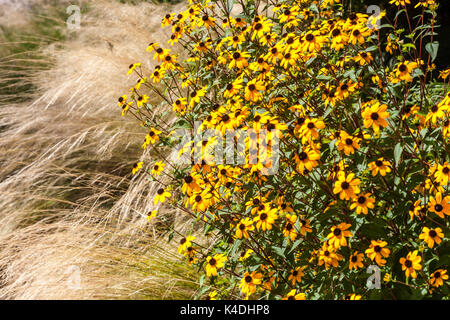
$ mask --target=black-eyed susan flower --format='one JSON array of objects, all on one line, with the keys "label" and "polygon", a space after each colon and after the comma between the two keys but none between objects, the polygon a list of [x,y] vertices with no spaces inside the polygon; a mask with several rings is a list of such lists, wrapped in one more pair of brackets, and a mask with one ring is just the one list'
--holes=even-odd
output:
[{"label": "black-eyed susan flower", "polygon": [[144,94],[144,95],[138,97],[137,102],[137,106],[138,108],[142,107],[146,104],[148,103],[149,99],[149,97],[148,96]]},{"label": "black-eyed susan flower", "polygon": [[133,63],[135,64],[131,64],[129,67],[129,71],[128,69],[127,75],[131,75],[135,69],[141,66],[141,63]]},{"label": "black-eyed susan flower", "polygon": [[244,295],[249,295],[255,292],[258,285],[260,285],[262,280],[263,276],[262,274],[256,271],[254,271],[250,273],[246,272],[240,282],[240,283],[239,287]]},{"label": "black-eyed susan flower", "polygon": [[306,296],[305,293],[299,292],[298,293],[297,289],[292,289],[287,295],[282,298],[282,300],[306,300]]},{"label": "black-eyed susan flower", "polygon": [[208,255],[206,262],[206,268],[205,266],[206,272],[208,277],[213,276],[217,276],[217,270],[223,268],[226,261],[227,261],[227,257],[223,254],[216,254],[212,257]]},{"label": "black-eyed susan flower", "polygon": [[362,268],[364,267],[363,262],[364,258],[364,254],[357,251],[356,251],[350,256],[349,263],[349,268],[350,270],[354,269],[357,270],[358,268]]},{"label": "black-eyed susan flower", "polygon": [[295,224],[297,220],[297,216],[295,215],[293,215],[287,214],[285,218],[287,220],[286,221],[284,225],[283,234],[285,237],[289,237],[293,242],[295,240],[297,236],[297,232],[295,229]]},{"label": "black-eyed susan flower", "polygon": [[171,197],[172,194],[170,192],[163,188],[159,188],[156,193],[156,195],[154,198],[154,205],[155,205],[159,202],[164,203],[166,199],[167,198]]},{"label": "black-eyed susan flower", "polygon": [[355,151],[360,149],[360,147],[359,143],[361,139],[356,137],[354,137],[348,134],[344,131],[341,131],[339,137],[337,145],[339,151],[344,150],[345,155],[349,155],[354,153]]},{"label": "black-eyed susan flower", "polygon": [[438,269],[431,274],[430,278],[430,282],[432,286],[437,287],[442,286],[444,283],[444,281],[449,279],[449,277],[447,273],[447,270],[443,269]]},{"label": "black-eyed susan flower", "polygon": [[217,294],[217,291],[213,291],[209,293],[208,294],[205,299],[206,300],[217,300],[216,295],[217,297],[218,292]]},{"label": "black-eyed susan flower", "polygon": [[249,231],[255,230],[253,229],[256,227],[254,227],[252,219],[248,218],[244,218],[236,225],[236,229],[235,234],[236,238],[240,239],[243,237],[247,239],[249,238]]},{"label": "black-eyed susan flower", "polygon": [[389,113],[385,110],[387,110],[387,104],[382,104],[378,101],[372,101],[364,104],[364,108],[362,112],[362,116],[364,120],[364,125],[367,129],[372,127],[376,134],[379,132],[380,127],[387,127],[388,125],[386,120],[389,116]]},{"label": "black-eyed susan flower", "polygon": [[320,158],[320,151],[317,150],[313,148],[307,147],[308,148],[304,148],[304,150],[297,154],[295,154],[294,159],[296,164],[296,168],[299,173],[303,175],[305,171],[305,169],[309,171],[308,172],[312,171],[312,169],[318,165],[318,161]]},{"label": "black-eyed susan flower", "polygon": [[386,264],[386,260],[382,258],[386,258],[388,257],[390,253],[390,249],[386,248],[387,244],[387,242],[386,241],[378,240],[371,240],[371,243],[368,249],[365,250],[367,257],[373,261],[375,260],[375,261],[379,266],[383,266]]},{"label": "black-eyed susan flower", "polygon": [[340,224],[331,228],[331,233],[329,233],[327,237],[329,245],[332,246],[337,249],[338,248],[343,246],[347,246],[347,238],[353,236],[353,235],[350,231],[346,230],[351,227],[351,224],[344,223],[340,223]]},{"label": "black-eyed susan flower", "polygon": [[295,284],[301,282],[302,278],[304,275],[303,271],[306,267],[307,266],[303,266],[301,267],[297,267],[291,270],[288,279],[288,281],[291,281],[292,285],[295,286]]},{"label": "black-eyed susan flower", "polygon": [[133,175],[137,173],[142,167],[143,166],[143,162],[138,162],[133,165],[132,173]]},{"label": "black-eyed susan flower", "polygon": [[362,51],[364,52],[360,52],[354,59],[356,63],[358,63],[362,66],[366,64],[370,64],[373,59],[373,58],[370,52],[368,52]]},{"label": "black-eyed susan flower", "polygon": [[157,214],[157,210],[153,210],[149,212],[146,217],[147,221],[149,221],[149,222],[155,218]]},{"label": "black-eyed susan flower", "polygon": [[444,235],[441,228],[439,228],[431,229],[427,227],[423,227],[422,232],[419,236],[419,240],[420,239],[424,240],[427,244],[429,248],[433,248],[435,242],[438,246],[440,244]]},{"label": "black-eyed susan flower", "polygon": [[178,254],[183,254],[186,250],[187,248],[192,246],[192,241],[196,239],[196,237],[194,236],[186,236],[188,237],[184,237],[180,240],[178,250],[177,249]]},{"label": "black-eyed susan flower", "polygon": [[245,99],[248,101],[255,102],[259,102],[257,101],[261,100],[262,96],[260,91],[264,91],[265,87],[262,81],[258,81],[257,79],[252,79],[254,80],[249,81],[246,86],[245,89]]},{"label": "black-eyed susan flower", "polygon": [[377,176],[375,175],[380,174],[381,176],[385,176],[387,173],[391,172],[391,166],[389,162],[389,161],[384,160],[383,156],[375,161],[369,163],[369,170],[371,170],[372,174],[372,176]]},{"label": "black-eyed susan flower", "polygon": [[405,271],[405,274],[408,279],[411,275],[411,277],[415,279],[417,276],[416,270],[420,270],[422,269],[422,265],[420,263],[422,259],[418,254],[418,250],[414,250],[416,251],[410,252],[407,254],[406,258],[404,257],[400,258],[400,262],[402,265],[402,270]]},{"label": "black-eyed susan flower", "polygon": [[339,266],[339,261],[343,260],[343,256],[336,252],[334,247],[332,246],[328,246],[326,241],[319,251],[318,266],[324,265],[327,270],[331,266],[335,268]]},{"label": "black-eyed susan flower", "polygon": [[187,99],[183,97],[181,98],[176,99],[172,105],[173,107],[173,111],[178,112],[182,114],[184,114],[186,111],[187,103]]},{"label": "black-eyed susan flower", "polygon": [[275,221],[278,217],[277,213],[277,208],[275,208],[268,210],[259,212],[258,216],[253,219],[254,222],[256,222],[256,227],[259,231],[260,228],[264,231],[272,229],[272,225],[276,222]]},{"label": "black-eyed susan flower", "polygon": [[245,250],[247,251],[242,251],[239,258],[239,261],[244,261],[248,259],[254,252],[254,250],[250,249]]},{"label": "black-eyed susan flower", "polygon": [[425,207],[422,204],[421,206],[421,201],[422,200],[418,199],[410,207],[409,212],[410,218],[412,221],[414,217],[418,217],[426,211]]},{"label": "black-eyed susan flower", "polygon": [[397,80],[403,80],[407,82],[411,82],[412,80],[411,74],[413,70],[417,68],[417,63],[415,62],[405,61],[397,65],[395,71],[395,75]]},{"label": "black-eyed susan flower", "polygon": [[192,207],[192,209],[196,212],[200,212],[198,211],[204,212],[212,203],[213,197],[209,189],[204,189],[204,190],[198,193],[193,193],[188,200]]},{"label": "black-eyed susan flower", "polygon": [[350,209],[355,209],[356,213],[359,214],[363,213],[364,214],[368,214],[368,209],[373,209],[374,205],[375,199],[372,198],[370,193],[365,193],[367,194],[361,194],[353,199],[353,203],[351,204]]},{"label": "black-eyed susan flower", "polygon": [[150,75],[150,79],[151,77],[153,83],[160,83],[160,82],[164,77],[164,71],[160,68],[155,68],[155,71]]},{"label": "black-eyed susan flower", "polygon": [[362,296],[357,294],[351,293],[353,294],[350,294],[346,296],[345,296],[344,300],[361,300]]},{"label": "black-eyed susan flower", "polygon": [[251,55],[247,52],[242,52],[238,50],[234,52],[230,55],[230,58],[231,60],[228,66],[229,69],[231,69],[235,67],[239,69],[240,69],[244,68],[248,66],[248,62],[247,60],[250,56]]},{"label": "black-eyed susan flower", "polygon": [[153,166],[151,170],[151,173],[155,176],[160,176],[166,165],[164,162],[160,161],[157,161]]},{"label": "black-eyed susan flower", "polygon": [[446,215],[450,215],[450,196],[446,196],[444,197],[441,192],[437,192],[439,193],[436,193],[435,197],[430,197],[429,204],[428,202],[429,212],[433,212],[443,219],[445,214]]},{"label": "black-eyed susan flower", "polygon": [[437,169],[434,174],[435,177],[437,182],[440,183],[441,186],[445,186],[448,184],[450,177],[450,164],[447,162],[446,162],[442,165],[439,164]]},{"label": "black-eyed susan flower", "polygon": [[341,171],[338,175],[338,179],[335,183],[333,193],[338,194],[341,200],[347,200],[354,199],[360,191],[359,184],[361,179],[355,178],[355,173],[350,173],[346,176],[344,172]]}]

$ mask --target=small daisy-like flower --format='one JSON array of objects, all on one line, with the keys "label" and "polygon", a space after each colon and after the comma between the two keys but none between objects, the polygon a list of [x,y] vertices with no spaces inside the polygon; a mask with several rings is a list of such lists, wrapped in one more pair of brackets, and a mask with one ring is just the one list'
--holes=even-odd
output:
[{"label": "small daisy-like flower", "polygon": [[427,244],[429,248],[433,248],[435,242],[438,246],[440,244],[444,235],[441,228],[439,228],[431,229],[427,227],[423,227],[422,232],[419,236],[419,240],[420,239],[424,240]]},{"label": "small daisy-like flower", "polygon": [[137,173],[142,167],[143,166],[143,162],[138,162],[133,165],[132,173],[133,175]]},{"label": "small daisy-like flower", "polygon": [[212,257],[207,257],[206,264],[206,272],[208,277],[211,276],[216,276],[217,274],[218,269],[222,268],[224,265],[227,258],[224,254],[217,254]]},{"label": "small daisy-like flower", "polygon": [[382,157],[377,160],[369,163],[369,170],[373,171],[372,172],[372,176],[377,176],[375,175],[380,174],[381,176],[385,176],[387,172],[388,173],[391,172],[390,164],[389,161],[385,161]]},{"label": "small daisy-like flower", "polygon": [[444,282],[444,281],[449,279],[449,277],[447,273],[447,270],[443,269],[439,269],[437,270],[431,274],[430,278],[430,282],[432,286],[437,287],[442,286]]},{"label": "small daisy-like flower", "polygon": [[420,263],[422,259],[418,254],[418,250],[414,250],[416,251],[410,252],[408,253],[406,258],[404,257],[400,258],[400,262],[402,265],[402,270],[405,271],[406,276],[408,279],[410,275],[412,278],[416,278],[417,276],[416,270],[421,270],[422,268],[421,264]]},{"label": "small daisy-like flower", "polygon": [[363,268],[364,266],[362,262],[363,262],[364,258],[364,254],[357,251],[350,256],[349,263],[349,268],[350,270],[354,269],[356,270],[359,268]]},{"label": "small daisy-like flower", "polygon": [[305,293],[297,292],[297,289],[292,289],[286,296],[281,299],[284,300],[306,300],[306,296]]},{"label": "small daisy-like flower", "polygon": [[350,209],[355,209],[357,214],[368,214],[368,209],[373,209],[374,205],[375,199],[371,198],[371,193],[367,193],[363,195],[362,194],[357,197],[356,196],[353,200],[352,206],[351,204]]}]

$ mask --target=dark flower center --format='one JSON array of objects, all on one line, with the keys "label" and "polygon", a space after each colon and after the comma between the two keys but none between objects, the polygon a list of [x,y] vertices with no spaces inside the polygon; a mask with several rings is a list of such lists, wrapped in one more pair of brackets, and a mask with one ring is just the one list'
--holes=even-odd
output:
[{"label": "dark flower center", "polygon": [[314,39],[315,38],[313,34],[309,33],[310,34],[307,34],[305,38],[308,42],[312,42]]},{"label": "dark flower center", "polygon": [[156,192],[160,195],[164,193],[164,189],[162,188],[161,188]]},{"label": "dark flower center", "polygon": [[332,34],[333,37],[336,37],[340,35],[341,33],[342,32],[338,29],[333,29]]},{"label": "dark flower center", "polygon": [[190,184],[193,180],[192,176],[189,175],[185,177],[184,180],[187,184]]},{"label": "dark flower center", "polygon": [[344,181],[341,185],[341,188],[344,190],[348,189],[350,186],[348,182]]},{"label": "dark flower center", "polygon": [[381,252],[381,247],[378,245],[377,244],[374,248],[374,251],[378,253]]},{"label": "dark flower center", "polygon": [[351,138],[347,138],[345,141],[347,145],[352,145],[353,144],[353,140]]},{"label": "dark flower center", "polygon": [[333,233],[336,237],[337,236],[341,235],[341,230],[339,228],[335,228],[337,229],[334,229]]},{"label": "dark flower center", "polygon": [[429,236],[433,238],[436,237],[437,234],[435,230],[430,230],[429,232]]},{"label": "dark flower center", "polygon": [[436,204],[434,208],[435,210],[435,211],[439,212],[443,210],[443,206],[440,204]]},{"label": "dark flower center", "polygon": [[412,263],[408,258],[405,262],[405,266],[408,268],[410,268],[412,265]]},{"label": "dark flower center", "polygon": [[246,276],[245,278],[245,282],[249,283],[252,282],[252,277],[250,276]]},{"label": "dark flower center", "polygon": [[213,258],[212,257],[209,261],[209,263],[212,267],[213,266],[218,262]]},{"label": "dark flower center", "polygon": [[400,64],[399,67],[399,71],[403,73],[403,72],[407,71],[407,66],[404,64]]},{"label": "dark flower center", "polygon": [[360,204],[364,204],[366,202],[366,198],[364,196],[360,196],[359,198],[358,196],[358,203]]},{"label": "dark flower center", "polygon": [[379,119],[379,117],[378,113],[375,112],[370,115],[371,119],[375,121]]}]

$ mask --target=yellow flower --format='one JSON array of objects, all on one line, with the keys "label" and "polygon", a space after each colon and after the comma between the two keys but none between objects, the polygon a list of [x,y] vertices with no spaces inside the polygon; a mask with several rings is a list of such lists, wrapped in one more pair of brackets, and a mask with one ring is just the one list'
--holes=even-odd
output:
[{"label": "yellow flower", "polygon": [[288,279],[288,281],[291,281],[294,287],[297,282],[301,282],[301,279],[304,275],[303,270],[307,267],[305,266],[301,267],[297,267],[291,270]]},{"label": "yellow flower", "polygon": [[208,277],[211,276],[216,276],[217,274],[218,269],[222,268],[227,258],[224,254],[217,254],[212,257],[208,256],[206,262],[206,272]]},{"label": "yellow flower", "polygon": [[135,163],[133,166],[132,173],[133,175],[137,173],[142,167],[143,166],[143,162],[137,162],[139,163]]},{"label": "yellow flower", "polygon": [[129,71],[128,69],[127,75],[131,75],[131,74],[135,69],[136,68],[141,66],[141,63],[133,63],[135,64],[131,64],[129,67]]},{"label": "yellow flower", "polygon": [[419,239],[423,239],[427,244],[429,248],[433,248],[433,247],[435,243],[439,245],[444,235],[441,228],[430,229],[427,227],[423,227],[422,232],[419,236]]},{"label": "yellow flower", "polygon": [[375,199],[371,198],[371,193],[367,193],[363,195],[359,195],[359,196],[354,198],[353,201],[352,206],[351,204],[350,209],[355,209],[356,207],[356,213],[359,214],[363,213],[364,214],[368,214],[368,209],[373,209],[374,205]]},{"label": "yellow flower", "polygon": [[164,203],[167,197],[168,199],[171,195],[172,194],[163,188],[161,188],[157,190],[157,193],[154,199],[154,203],[155,205],[159,202]]},{"label": "yellow flower", "polygon": [[159,161],[154,164],[152,168],[151,173],[156,176],[160,176],[166,165],[161,161]]},{"label": "yellow flower", "polygon": [[390,164],[389,162],[384,160],[382,157],[377,160],[369,163],[369,168],[372,172],[372,176],[376,176],[378,173],[382,176],[383,176],[387,175],[385,174],[391,172]]},{"label": "yellow flower", "polygon": [[395,75],[397,78],[397,80],[403,80],[408,82],[412,82],[411,74],[413,70],[417,68],[417,62],[412,62],[406,61],[401,63],[396,67],[395,71]]},{"label": "yellow flower", "polygon": [[253,221],[249,218],[244,218],[237,224],[236,229],[235,236],[239,239],[243,238],[241,237],[248,238],[249,238],[249,233],[247,232],[254,230]]},{"label": "yellow flower", "polygon": [[423,268],[422,267],[420,263],[422,259],[418,254],[418,250],[414,250],[416,251],[410,252],[408,253],[406,258],[402,257],[401,259],[400,257],[400,262],[402,265],[402,270],[405,271],[406,276],[408,279],[410,275],[412,278],[416,278],[417,276],[416,270],[420,270]]},{"label": "yellow flower", "polygon": [[246,295],[249,295],[257,291],[256,290],[257,285],[261,284],[262,279],[263,275],[262,274],[257,272],[258,271],[253,271],[252,273],[246,272],[240,282],[239,288],[241,288],[242,293]]},{"label": "yellow flower", "polygon": [[334,186],[333,193],[338,194],[341,200],[349,200],[355,198],[360,191],[359,187],[360,179],[356,178],[354,173],[349,173],[346,177],[344,172],[338,172],[338,181],[336,181]]},{"label": "yellow flower", "polygon": [[186,250],[187,248],[192,246],[192,241],[196,239],[196,237],[192,236],[188,236],[184,238],[183,237],[180,241],[180,244],[177,251],[179,254],[183,254]]},{"label": "yellow flower", "polygon": [[383,104],[382,105],[377,101],[372,101],[364,104],[365,107],[362,112],[362,116],[364,120],[364,126],[367,128],[373,127],[373,130],[378,133],[380,127],[387,127],[388,125],[386,120],[389,116],[389,113],[385,110],[387,110],[387,105]]},{"label": "yellow flower", "polygon": [[337,249],[338,248],[342,246],[347,246],[347,241],[346,237],[351,237],[353,234],[349,231],[346,230],[351,227],[351,224],[344,223],[340,223],[340,224],[331,228],[331,233],[329,233],[327,237],[329,245],[332,246]]},{"label": "yellow flower", "polygon": [[157,211],[155,210],[151,210],[153,211],[149,212],[146,218],[149,222],[156,217]]},{"label": "yellow flower", "polygon": [[284,300],[306,300],[306,296],[305,293],[298,292],[297,294],[297,289],[292,289],[286,296],[281,299]]},{"label": "yellow flower", "polygon": [[365,251],[366,255],[373,261],[374,260],[379,266],[383,266],[386,264],[386,260],[382,258],[386,258],[390,255],[390,250],[388,248],[384,248],[388,245],[386,241],[378,240],[371,240],[371,244],[369,248]]},{"label": "yellow flower", "polygon": [[356,270],[359,268],[363,268],[364,266],[362,262],[363,262],[364,258],[364,254],[357,251],[355,251],[351,256],[349,260],[349,268],[350,270],[354,269]]},{"label": "yellow flower", "polygon": [[439,193],[436,193],[435,197],[430,197],[429,203],[428,204],[430,213],[431,212],[433,212],[443,219],[445,214],[446,215],[450,215],[450,196],[443,197],[441,192],[437,192]]},{"label": "yellow flower", "polygon": [[439,269],[432,273],[430,277],[430,282],[432,286],[437,287],[442,286],[444,281],[449,279],[449,277],[447,273],[447,270],[443,269]]}]

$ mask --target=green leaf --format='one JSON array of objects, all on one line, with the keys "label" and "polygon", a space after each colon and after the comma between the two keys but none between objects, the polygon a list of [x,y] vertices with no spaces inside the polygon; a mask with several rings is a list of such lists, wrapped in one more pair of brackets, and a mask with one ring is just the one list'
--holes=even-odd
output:
[{"label": "green leaf", "polygon": [[434,42],[426,44],[425,49],[430,55],[433,62],[436,58],[438,52],[439,44],[438,42]]},{"label": "green leaf", "polygon": [[394,149],[394,160],[397,167],[400,161],[403,149],[401,143],[397,143],[397,144]]}]

